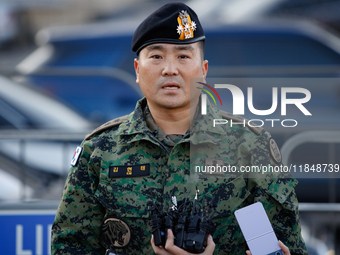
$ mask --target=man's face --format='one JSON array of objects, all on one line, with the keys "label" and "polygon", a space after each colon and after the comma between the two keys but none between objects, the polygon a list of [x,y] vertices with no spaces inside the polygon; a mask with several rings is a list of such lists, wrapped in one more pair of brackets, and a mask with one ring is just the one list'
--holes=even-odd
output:
[{"label": "man's face", "polygon": [[205,79],[208,68],[208,62],[202,60],[202,58],[198,43],[186,44],[175,44],[157,43],[145,47],[140,51],[139,59],[135,59],[136,81],[140,86],[143,93],[148,100],[148,104],[158,108],[169,109],[181,108],[186,109],[190,108],[190,100],[197,101],[200,94],[200,89],[192,89],[190,94],[190,78],[201,78]]}]

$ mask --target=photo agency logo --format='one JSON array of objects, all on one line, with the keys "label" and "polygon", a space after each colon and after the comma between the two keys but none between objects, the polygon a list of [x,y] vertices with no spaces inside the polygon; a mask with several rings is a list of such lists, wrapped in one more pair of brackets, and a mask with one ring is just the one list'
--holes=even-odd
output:
[{"label": "photo agency logo", "polygon": [[[281,116],[287,116],[287,105],[294,105],[306,116],[310,116],[312,115],[303,104],[307,103],[311,98],[311,94],[309,90],[299,87],[281,87]],[[240,88],[231,84],[215,84],[214,88],[206,83],[197,82],[210,89],[216,95],[220,102],[221,106],[222,106],[221,98],[215,89],[227,89],[232,93],[233,113],[235,115],[245,115],[245,96]],[[299,124],[296,119],[276,119],[261,118],[257,119],[252,119],[248,120],[244,119],[243,122],[233,122],[233,120],[219,119],[214,119],[213,126],[230,123],[231,126],[235,125],[239,125],[255,127],[263,127],[265,122],[269,122],[273,128],[276,122],[280,122],[283,127],[295,127]],[[247,87],[247,105],[250,112],[255,115],[260,116],[267,116],[275,112],[278,106],[278,87],[272,87],[272,106],[268,109],[260,110],[255,108],[253,102],[253,87]],[[217,105],[215,98],[207,89],[197,87],[208,94],[201,93],[201,115],[207,115],[207,94],[211,97],[216,105]],[[289,93],[302,94],[302,98],[288,98]],[[257,125],[253,123],[258,123]]]},{"label": "photo agency logo", "polygon": [[[202,106],[204,105],[205,106],[201,108],[202,110],[202,115],[206,115],[207,106],[206,108],[207,101],[207,97],[206,94],[201,94]],[[212,91],[214,92],[214,93],[217,97],[218,98],[221,105],[222,107],[222,102],[220,97],[219,95],[214,88],[207,84],[202,82],[197,82],[200,84],[207,87],[208,88]],[[208,94],[213,100],[216,106],[217,106],[216,100],[215,99],[213,95],[208,90],[203,88],[198,87],[196,88],[200,89]]]}]

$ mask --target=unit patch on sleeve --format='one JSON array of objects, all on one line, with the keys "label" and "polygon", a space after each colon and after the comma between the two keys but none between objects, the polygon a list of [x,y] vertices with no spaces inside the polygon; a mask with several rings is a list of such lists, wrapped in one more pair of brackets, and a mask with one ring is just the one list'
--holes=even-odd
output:
[{"label": "unit patch on sleeve", "polygon": [[281,155],[280,151],[274,139],[272,137],[269,141],[269,145],[272,158],[273,158],[276,163],[281,163],[282,158]]},{"label": "unit patch on sleeve", "polygon": [[72,158],[71,162],[71,166],[76,166],[77,163],[80,155],[82,151],[83,148],[80,146],[79,145],[76,149],[76,150]]},{"label": "unit patch on sleeve", "polygon": [[107,246],[109,249],[112,246],[116,248],[122,248],[126,247],[129,243],[131,238],[131,232],[130,228],[127,224],[126,222],[121,219],[117,218],[106,218],[103,223],[101,231],[102,233],[102,237],[104,242]]},{"label": "unit patch on sleeve", "polygon": [[141,164],[143,165],[125,166],[110,166],[109,169],[109,177],[112,178],[127,177],[127,178],[131,177],[148,176],[150,173],[150,165],[148,164]]}]

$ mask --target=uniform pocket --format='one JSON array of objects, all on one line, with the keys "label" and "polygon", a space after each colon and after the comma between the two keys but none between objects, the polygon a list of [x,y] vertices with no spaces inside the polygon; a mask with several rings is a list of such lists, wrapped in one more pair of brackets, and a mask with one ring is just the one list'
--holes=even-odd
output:
[{"label": "uniform pocket", "polygon": [[125,178],[126,182],[123,184],[116,181],[118,179],[114,179],[114,181],[106,180],[101,180],[96,191],[95,196],[98,201],[113,214],[118,217],[125,218],[148,218],[149,214],[147,210],[147,202],[151,199],[145,184],[143,184],[145,180],[141,177],[128,180]]},{"label": "uniform pocket", "polygon": [[233,214],[236,209],[238,209],[241,204],[247,199],[250,194],[247,187],[246,183],[243,177],[241,176],[231,181],[220,183],[218,188],[211,194],[220,196],[220,202],[217,208],[216,214],[215,218],[227,217]]},{"label": "uniform pocket", "polygon": [[218,254],[239,254],[241,251],[246,249],[245,246],[246,244],[242,234],[235,217],[234,212],[238,209],[247,205],[248,203],[247,199],[250,195],[247,185],[242,175],[241,176],[231,181],[225,183],[221,183],[219,187],[216,192],[220,197],[221,199],[217,209],[216,215],[213,220],[216,226],[216,230],[213,237],[216,244],[216,249],[221,252]]},{"label": "uniform pocket", "polygon": [[[144,177],[138,177],[134,178],[126,178],[102,179],[99,184],[95,194],[96,199],[106,208],[105,218],[111,219],[113,221],[121,222],[125,227],[130,235],[126,234],[124,237],[124,244],[129,243],[124,248],[118,245],[116,251],[122,254],[129,254],[133,255],[142,254],[152,254],[152,248],[150,244],[150,239],[152,231],[149,221],[149,213],[147,210],[147,203],[150,199],[150,189],[153,190],[147,184],[149,180],[148,178],[144,179]],[[121,235],[105,234],[107,233],[102,229],[102,236],[108,236],[110,241],[111,240],[117,244]]]},{"label": "uniform pocket", "polygon": [[270,185],[266,192],[270,196],[282,206],[282,208],[293,212],[297,212],[298,210],[298,204],[295,193],[295,187],[297,184],[297,180],[295,179],[275,179]]}]

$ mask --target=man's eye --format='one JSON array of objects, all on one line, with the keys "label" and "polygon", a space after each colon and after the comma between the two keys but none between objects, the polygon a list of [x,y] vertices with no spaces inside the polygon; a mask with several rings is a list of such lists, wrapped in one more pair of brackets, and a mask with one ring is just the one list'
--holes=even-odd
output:
[{"label": "man's eye", "polygon": [[161,59],[161,56],[159,55],[154,55],[150,57],[156,59]]},{"label": "man's eye", "polygon": [[179,58],[181,59],[185,59],[189,57],[186,55],[180,55]]}]

